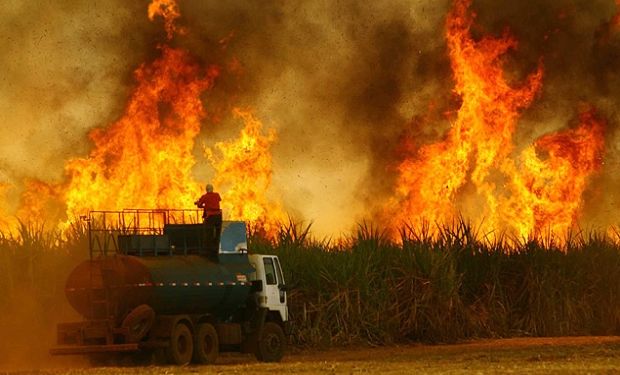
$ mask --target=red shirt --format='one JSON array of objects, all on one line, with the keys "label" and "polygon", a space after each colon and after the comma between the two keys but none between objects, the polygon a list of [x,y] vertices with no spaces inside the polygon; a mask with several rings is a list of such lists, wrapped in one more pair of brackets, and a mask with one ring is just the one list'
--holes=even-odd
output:
[{"label": "red shirt", "polygon": [[204,217],[206,217],[217,214],[221,214],[221,211],[219,203],[221,200],[220,195],[216,192],[208,192],[201,197],[195,204],[200,208],[204,208]]}]

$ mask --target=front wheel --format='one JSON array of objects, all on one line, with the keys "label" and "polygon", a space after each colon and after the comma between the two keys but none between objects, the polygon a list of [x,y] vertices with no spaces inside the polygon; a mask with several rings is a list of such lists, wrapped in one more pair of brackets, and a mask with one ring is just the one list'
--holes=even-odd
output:
[{"label": "front wheel", "polygon": [[286,339],[282,327],[274,322],[266,322],[263,328],[263,332],[257,343],[255,355],[258,360],[264,362],[278,362],[282,359],[286,345]]}]

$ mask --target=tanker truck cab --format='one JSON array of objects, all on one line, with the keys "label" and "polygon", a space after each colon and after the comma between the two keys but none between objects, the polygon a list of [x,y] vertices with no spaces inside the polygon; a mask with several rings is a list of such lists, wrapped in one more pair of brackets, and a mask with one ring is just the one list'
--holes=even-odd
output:
[{"label": "tanker truck cab", "polygon": [[[250,263],[256,271],[250,275],[250,280],[252,281],[256,299],[258,306],[269,311],[269,318],[284,323],[288,323],[288,313],[286,289],[282,271],[279,260],[277,256],[253,254],[249,256]],[[287,328],[289,324],[284,324]]]},{"label": "tanker truck cab", "polygon": [[286,290],[281,264],[277,256],[248,253],[246,223],[241,221],[223,221],[220,236],[211,231],[215,228],[203,223],[200,210],[137,210],[91,211],[87,219],[90,258],[81,263],[68,275],[65,292],[68,302],[83,317],[82,321],[60,323],[57,328],[57,345],[49,351],[54,355],[85,355],[99,363],[112,364],[118,354],[138,358],[148,358],[177,365],[214,363],[221,351],[237,351],[254,354],[260,362],[278,362],[283,356],[290,331]]}]

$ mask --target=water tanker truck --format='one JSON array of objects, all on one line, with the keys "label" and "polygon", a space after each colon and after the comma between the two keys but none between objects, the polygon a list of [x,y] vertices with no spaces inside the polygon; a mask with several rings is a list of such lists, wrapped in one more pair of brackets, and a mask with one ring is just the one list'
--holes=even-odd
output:
[{"label": "water tanker truck", "polygon": [[206,232],[213,229],[202,223],[199,212],[194,210],[125,210],[117,212],[93,211],[83,220],[87,220],[90,258],[75,267],[66,280],[66,297],[73,308],[83,317],[83,321],[58,324],[57,345],[49,351],[54,355],[79,354],[101,359],[124,353],[138,357],[151,354],[169,363],[183,365],[191,362],[206,364],[213,363],[222,351],[253,352],[259,361],[274,362],[282,358],[290,328],[288,314],[286,288],[280,263],[276,256],[248,254],[246,223],[238,221],[223,221],[219,244],[214,245]]}]

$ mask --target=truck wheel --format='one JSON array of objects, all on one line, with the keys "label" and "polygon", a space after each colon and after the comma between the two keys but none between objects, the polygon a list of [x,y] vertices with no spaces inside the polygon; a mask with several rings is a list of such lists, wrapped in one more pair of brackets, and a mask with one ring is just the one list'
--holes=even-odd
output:
[{"label": "truck wheel", "polygon": [[194,338],[194,349],[193,358],[194,362],[204,364],[214,364],[219,354],[219,340],[217,332],[213,325],[208,323],[203,323],[198,325],[198,329]]},{"label": "truck wheel", "polygon": [[193,348],[193,341],[191,332],[187,325],[183,323],[179,323],[173,328],[170,340],[170,344],[168,348],[166,348],[166,354],[170,363],[178,365],[185,365],[189,364],[192,358]]},{"label": "truck wheel", "polygon": [[262,335],[258,341],[255,355],[258,360],[264,362],[278,362],[282,359],[286,345],[286,339],[283,331],[280,325],[272,322],[265,322]]}]

